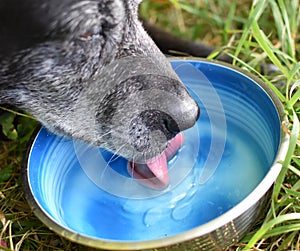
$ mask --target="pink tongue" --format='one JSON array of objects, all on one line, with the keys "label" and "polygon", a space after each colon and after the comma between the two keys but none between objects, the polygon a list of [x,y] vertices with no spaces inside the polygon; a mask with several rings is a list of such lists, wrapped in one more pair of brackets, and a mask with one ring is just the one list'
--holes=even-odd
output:
[{"label": "pink tongue", "polygon": [[150,159],[146,161],[146,164],[139,164],[130,162],[128,166],[128,171],[133,178],[135,178],[143,184],[152,188],[158,189],[162,189],[168,185],[169,181],[168,168],[167,164],[167,160],[171,159],[182,145],[184,140],[184,137],[182,133],[179,133],[170,141],[167,147],[161,154]]}]

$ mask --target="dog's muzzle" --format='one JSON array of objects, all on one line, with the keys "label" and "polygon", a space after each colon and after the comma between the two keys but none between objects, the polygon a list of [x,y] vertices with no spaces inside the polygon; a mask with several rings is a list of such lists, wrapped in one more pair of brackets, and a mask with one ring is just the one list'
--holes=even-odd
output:
[{"label": "dog's muzzle", "polygon": [[173,99],[177,102],[172,103],[172,99],[161,102],[161,110],[155,109],[144,110],[132,119],[129,128],[129,142],[134,149],[139,153],[143,153],[147,152],[156,145],[165,145],[165,149],[158,153],[153,157],[142,160],[138,160],[136,163],[132,162],[128,165],[128,172],[143,184],[152,188],[159,189],[165,188],[169,184],[168,168],[167,161],[172,158],[183,144],[184,138],[182,133],[180,132],[193,126],[199,117],[200,111],[198,105],[187,95],[184,100]]}]

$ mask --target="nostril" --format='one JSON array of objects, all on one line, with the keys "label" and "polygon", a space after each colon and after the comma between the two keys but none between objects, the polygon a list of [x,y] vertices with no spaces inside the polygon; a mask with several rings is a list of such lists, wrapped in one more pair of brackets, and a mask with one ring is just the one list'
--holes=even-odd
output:
[{"label": "nostril", "polygon": [[174,121],[171,117],[163,120],[165,128],[173,135],[175,136],[176,134],[180,132],[179,126],[178,125],[175,120]]}]

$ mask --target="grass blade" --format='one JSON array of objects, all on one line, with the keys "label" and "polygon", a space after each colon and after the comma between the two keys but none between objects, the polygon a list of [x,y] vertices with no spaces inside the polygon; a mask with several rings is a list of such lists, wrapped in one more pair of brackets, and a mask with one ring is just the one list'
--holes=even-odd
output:
[{"label": "grass blade", "polygon": [[295,57],[295,46],[293,41],[294,41],[291,34],[289,18],[287,13],[286,4],[285,6],[286,1],[284,4],[283,0],[278,0],[280,10],[281,10],[284,22],[284,24],[286,32],[286,37],[282,40],[285,42],[286,42],[287,47],[287,51],[290,56]]},{"label": "grass blade", "polygon": [[248,243],[244,249],[244,250],[248,250],[254,247],[255,243],[256,243],[263,238],[266,233],[272,229],[275,225],[280,224],[287,221],[294,220],[300,220],[300,213],[289,213],[291,214],[282,215],[270,221],[261,227],[253,236]]},{"label": "grass blade", "polygon": [[270,44],[269,40],[265,34],[261,31],[256,20],[254,20],[251,27],[252,29],[253,35],[256,40],[268,56],[268,57],[280,70],[285,76],[288,76],[288,72],[284,66],[281,63],[274,53],[274,48],[271,47]]},{"label": "grass blade", "polygon": [[243,32],[239,42],[235,51],[233,63],[234,64],[236,63],[236,59],[240,53],[242,48],[246,42],[246,41],[250,34],[250,28],[255,20],[258,20],[259,18],[262,14],[267,5],[267,2],[269,2],[265,0],[262,0],[258,1],[254,1],[250,11],[249,18],[243,29]]}]

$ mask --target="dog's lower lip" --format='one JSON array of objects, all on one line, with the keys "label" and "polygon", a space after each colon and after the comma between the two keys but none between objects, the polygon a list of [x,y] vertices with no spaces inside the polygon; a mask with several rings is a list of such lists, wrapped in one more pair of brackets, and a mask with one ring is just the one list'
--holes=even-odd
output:
[{"label": "dog's lower lip", "polygon": [[158,189],[160,190],[166,187],[169,183],[169,179],[167,161],[173,157],[182,145],[184,140],[184,137],[182,133],[178,133],[173,139],[169,141],[167,148],[159,155],[148,160],[144,164],[134,163],[131,160],[128,165],[128,171],[131,176],[136,179],[142,184],[151,188]]}]

